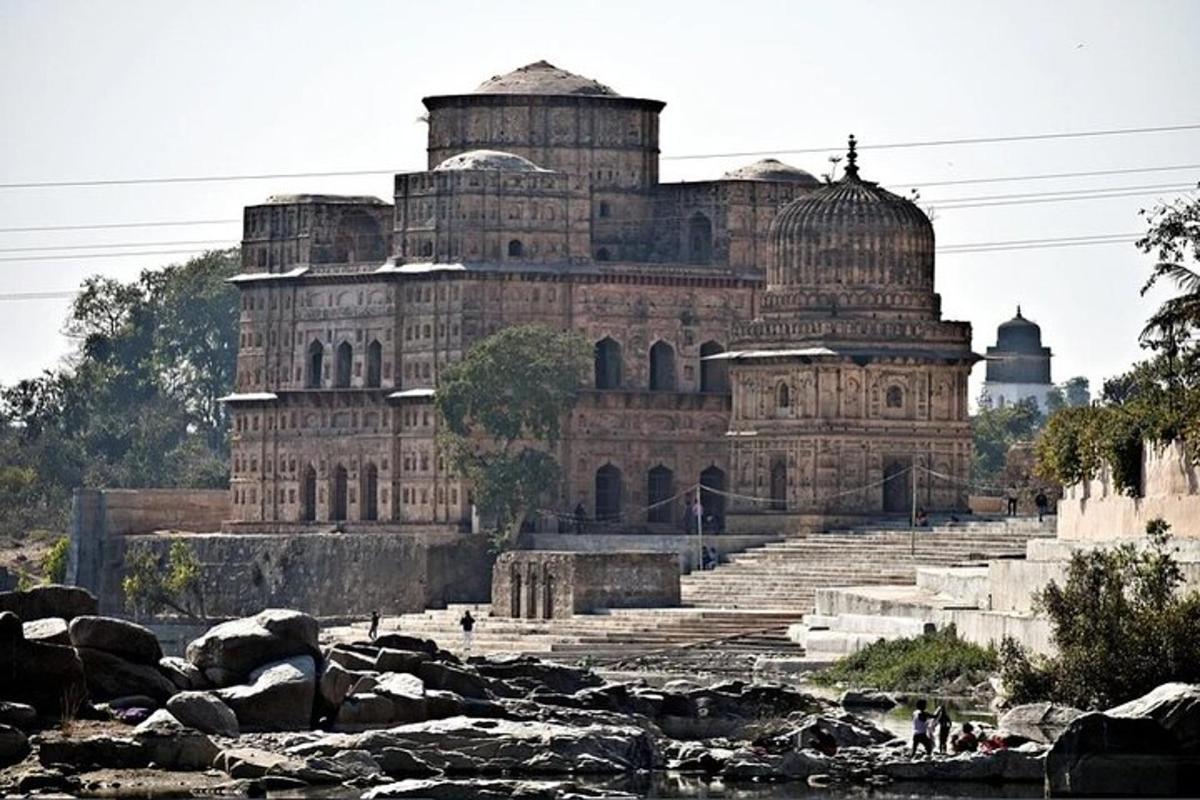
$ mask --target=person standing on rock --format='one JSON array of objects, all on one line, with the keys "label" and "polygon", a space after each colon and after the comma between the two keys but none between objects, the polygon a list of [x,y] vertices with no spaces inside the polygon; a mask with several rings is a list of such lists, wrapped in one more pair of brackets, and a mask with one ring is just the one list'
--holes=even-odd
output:
[{"label": "person standing on rock", "polygon": [[949,712],[943,703],[935,711],[932,719],[936,722],[938,739],[938,751],[944,755],[947,751],[947,744],[950,734],[952,726],[952,721]]},{"label": "person standing on rock", "polygon": [[369,627],[368,636],[371,641],[374,641],[377,637],[380,618],[378,610],[373,610],[371,614],[370,629]]},{"label": "person standing on rock", "polygon": [[916,703],[913,715],[913,724],[912,747],[909,759],[916,757],[918,747],[923,747],[927,758],[932,756],[933,743],[929,735],[929,725],[932,718],[927,712],[927,702],[923,699],[919,699]]},{"label": "person standing on rock", "polygon": [[470,652],[473,647],[473,629],[475,621],[468,608],[464,613],[460,619],[459,623],[463,633],[463,648],[464,652]]}]

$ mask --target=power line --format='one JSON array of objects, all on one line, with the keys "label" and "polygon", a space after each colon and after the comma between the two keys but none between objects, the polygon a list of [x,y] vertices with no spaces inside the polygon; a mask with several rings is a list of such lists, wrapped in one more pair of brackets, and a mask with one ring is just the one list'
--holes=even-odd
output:
[{"label": "power line", "polygon": [[[0,189],[56,188],[235,181],[378,175],[425,171],[420,169],[389,168],[385,169],[329,171],[285,173],[254,173],[242,174],[161,176],[117,179],[52,180],[0,183]],[[1191,124],[1014,135],[868,144],[859,144],[859,150],[876,150],[1018,142],[1188,131],[1200,129],[1200,123]],[[790,148],[768,150],[672,155],[660,156],[660,160],[691,160],[790,154],[840,152],[844,147],[844,143],[835,146]]]},{"label": "power line", "polygon": [[0,262],[20,262],[49,260],[70,261],[98,258],[111,258],[184,254],[205,252],[206,248],[192,248],[188,249],[135,252],[99,253],[88,253],[76,255],[56,255],[38,256],[0,257]]},{"label": "power line", "polygon": [[1187,183],[1153,184],[1135,186],[1107,187],[1097,187],[1082,189],[1049,190],[1038,192],[1032,192],[975,196],[925,201],[934,204],[951,204],[959,202],[969,202],[1014,199],[1034,198],[1055,195],[1062,195],[1066,196],[1148,190],[1175,190],[1196,188],[1196,183]]},{"label": "power line", "polygon": [[67,299],[75,297],[79,291],[58,291],[56,292],[36,292],[14,293],[0,293],[0,301],[14,301],[35,300],[58,299]]},{"label": "power line", "polygon": [[100,223],[65,225],[50,225],[15,227],[0,227],[0,233],[17,232],[31,232],[73,230],[91,230],[121,228],[159,227],[208,225],[242,223],[243,219],[222,219],[218,220],[147,221],[116,223]]},{"label": "power line", "polygon": [[190,245],[222,245],[226,247],[238,246],[238,242],[225,239],[218,240],[187,240],[144,242],[102,243],[94,243],[74,245],[47,245],[28,247],[0,248],[0,253],[15,252],[42,252],[50,250],[77,250],[123,248],[134,247],[164,247]]},{"label": "power line", "polygon": [[[1131,128],[1016,135],[989,137],[981,137],[873,144],[858,144],[858,150],[873,150],[1016,142],[1021,141],[1049,140],[1184,131],[1200,129],[1200,123],[1169,126],[1158,126]],[[689,160],[742,157],[766,156],[776,154],[795,154],[829,152],[841,152],[845,147],[844,143],[831,147],[814,147],[749,151],[661,156],[661,160]]]},{"label": "power line", "polygon": [[913,182],[893,181],[888,183],[892,186],[907,186],[920,188],[936,186],[943,186],[1053,179],[1133,174],[1149,172],[1179,171],[1200,169],[1200,163],[1190,165],[1161,166],[1055,173],[1046,173],[1018,176],[1004,176],[934,181],[917,181]]}]

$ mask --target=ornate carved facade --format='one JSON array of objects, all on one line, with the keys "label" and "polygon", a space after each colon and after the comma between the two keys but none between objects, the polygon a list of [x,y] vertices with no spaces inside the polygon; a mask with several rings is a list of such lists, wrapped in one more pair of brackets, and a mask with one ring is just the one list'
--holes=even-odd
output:
[{"label": "ornate carved facade", "polygon": [[[971,455],[965,403],[970,325],[942,321],[932,286],[932,230],[872,228],[890,250],[864,250],[851,233],[836,233],[837,266],[855,279],[841,282],[807,272],[811,260],[791,255],[807,246],[809,233],[781,234],[793,209],[832,191],[801,170],[767,160],[706,183],[662,184],[657,180],[659,101],[621,97],[607,87],[540,62],[486,82],[474,93],[429,98],[429,170],[396,176],[393,205],[373,198],[312,195],[274,197],[245,212],[238,384],[228,399],[233,414],[233,521],[251,529],[297,530],[309,525],[391,526],[414,530],[468,527],[472,518],[470,489],[447,471],[435,445],[438,422],[431,403],[439,372],[480,339],[506,326],[531,322],[577,330],[595,344],[595,370],[567,425],[558,455],[566,476],[553,505],[572,519],[545,518],[542,526],[572,525],[578,508],[590,524],[666,530],[684,526],[686,500],[678,492],[698,482],[726,492],[769,496],[776,463],[786,464],[786,498],[738,509],[779,517],[807,511],[877,512],[886,506],[879,486],[826,503],[829,487],[857,487],[881,478],[891,460],[908,458],[964,478]],[[833,349],[834,355],[716,357],[728,350]],[[963,497],[932,489],[929,508],[959,508]],[[723,496],[705,493],[707,511],[724,517]],[[902,392],[900,407],[889,403],[894,387]]]}]

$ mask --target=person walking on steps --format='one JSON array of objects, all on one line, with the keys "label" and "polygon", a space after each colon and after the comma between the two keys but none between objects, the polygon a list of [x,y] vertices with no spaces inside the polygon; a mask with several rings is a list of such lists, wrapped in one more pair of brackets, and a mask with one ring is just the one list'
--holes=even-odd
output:
[{"label": "person walking on steps", "polygon": [[1040,489],[1039,490],[1035,498],[1035,503],[1038,513],[1038,521],[1042,522],[1047,511],[1049,502],[1044,490]]},{"label": "person walking on steps", "polygon": [[473,629],[475,624],[475,620],[469,609],[464,612],[459,622],[463,632],[463,651],[469,653],[473,647]]},{"label": "person walking on steps", "polygon": [[380,616],[378,611],[374,610],[371,614],[370,627],[368,633],[369,639],[373,641],[377,638]]},{"label": "person walking on steps", "polygon": [[1017,498],[1018,492],[1017,487],[1015,483],[1009,485],[1007,493],[1007,516],[1015,516],[1017,512],[1018,496]]}]

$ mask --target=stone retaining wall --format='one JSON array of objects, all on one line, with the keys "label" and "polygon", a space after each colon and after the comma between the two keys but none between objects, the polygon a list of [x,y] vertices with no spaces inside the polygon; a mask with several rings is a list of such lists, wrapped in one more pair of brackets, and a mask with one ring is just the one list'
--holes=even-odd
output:
[{"label": "stone retaining wall", "polygon": [[[572,552],[602,552],[627,551],[672,553],[677,555],[679,571],[685,574],[697,568],[700,539],[695,535],[673,534],[586,534],[528,534],[522,537],[522,544],[530,550]],[[720,534],[703,536],[703,546],[716,550],[719,558],[782,539],[780,535],[749,535]]]},{"label": "stone retaining wall", "polygon": [[605,608],[660,607],[678,606],[680,602],[679,572],[675,555],[671,553],[632,552],[585,553],[579,552],[513,551],[501,555],[494,564],[492,582],[492,616],[543,619],[564,618]]}]

